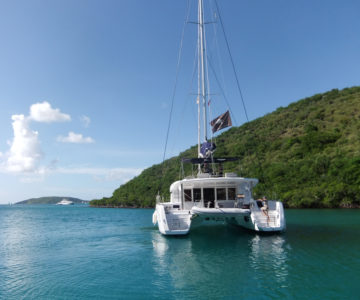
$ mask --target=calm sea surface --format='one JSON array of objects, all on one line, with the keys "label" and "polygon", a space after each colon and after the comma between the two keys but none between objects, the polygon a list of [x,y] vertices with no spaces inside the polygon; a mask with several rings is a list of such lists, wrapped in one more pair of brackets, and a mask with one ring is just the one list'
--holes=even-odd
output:
[{"label": "calm sea surface", "polygon": [[64,207],[45,205],[41,206],[0,206],[0,299],[193,299],[360,299],[360,210],[286,210],[288,229],[286,233],[277,235],[259,235],[236,228],[219,226],[194,230],[188,237],[163,237],[151,223],[152,210],[134,209],[100,209],[83,206]]}]

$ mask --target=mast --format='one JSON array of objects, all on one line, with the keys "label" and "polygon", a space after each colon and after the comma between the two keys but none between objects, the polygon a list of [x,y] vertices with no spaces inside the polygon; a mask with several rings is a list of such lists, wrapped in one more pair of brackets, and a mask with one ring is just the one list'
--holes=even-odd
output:
[{"label": "mast", "polygon": [[[200,158],[201,142],[201,115],[200,96],[201,93],[200,90],[201,75],[200,68],[200,22],[198,22],[198,37],[197,41],[198,59],[198,86],[197,97],[196,101],[198,108],[198,158]],[[199,172],[201,171],[200,163],[198,166]],[[200,19],[199,14],[200,9],[198,9],[198,19]],[[197,5],[200,6],[200,3]]]},{"label": "mast", "polygon": [[[203,126],[204,142],[208,141],[207,140],[207,100],[206,102],[207,95],[205,81],[205,63],[206,53],[205,38],[204,21],[203,4],[203,0],[198,0],[198,31],[199,39],[198,44],[199,42],[198,48],[199,54],[198,83],[198,106],[199,104],[198,110],[200,111],[200,99],[202,99],[203,111]],[[199,146],[198,144],[199,153],[200,155],[200,112],[198,118],[199,116],[198,127],[198,140]]]}]

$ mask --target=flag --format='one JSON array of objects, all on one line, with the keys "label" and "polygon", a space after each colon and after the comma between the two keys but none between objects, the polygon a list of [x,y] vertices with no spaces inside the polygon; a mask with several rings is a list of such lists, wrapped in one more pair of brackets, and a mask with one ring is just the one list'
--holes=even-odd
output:
[{"label": "flag", "polygon": [[218,131],[222,129],[233,125],[231,120],[229,111],[228,111],[211,121],[212,131],[213,133]]},{"label": "flag", "polygon": [[216,147],[215,143],[213,143],[206,141],[201,145],[200,152],[200,157],[205,158],[206,158],[210,157],[213,152],[215,151]]}]

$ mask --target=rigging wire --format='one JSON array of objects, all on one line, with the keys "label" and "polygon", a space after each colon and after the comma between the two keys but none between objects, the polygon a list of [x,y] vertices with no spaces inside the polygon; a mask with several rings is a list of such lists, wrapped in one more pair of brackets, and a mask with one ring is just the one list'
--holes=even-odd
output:
[{"label": "rigging wire", "polygon": [[[221,26],[224,36],[227,47],[229,54],[233,70],[236,80],[242,102],[243,107],[246,117],[248,123],[250,121],[249,120],[243,97],[235,67],[235,66],[232,55],[230,49],[227,37],[225,31],[222,19],[217,1],[218,0],[214,0],[217,10]],[[264,176],[263,167],[262,169],[262,164],[260,164],[258,156],[259,154],[257,149],[256,147],[255,153],[255,157],[258,159],[253,158],[250,156],[251,161],[256,165],[259,167],[261,176]]]},{"label": "rigging wire", "polygon": [[236,71],[234,61],[231,53],[229,44],[225,31],[222,19],[217,1],[218,0],[214,0],[217,10],[221,26],[224,36],[227,47],[229,54],[233,70],[236,80],[239,92],[241,98],[244,111],[246,116],[247,122],[249,122],[249,120],[245,104],[239,81]]},{"label": "rigging wire", "polygon": [[[218,34],[217,25],[216,27],[218,17],[216,12],[213,6],[213,1],[210,1],[211,9],[212,12],[214,12],[214,20],[212,23],[214,34],[214,42],[216,46],[217,47],[213,47],[216,49],[217,59],[219,66],[221,78],[223,89],[224,91],[227,90],[226,85],[224,73],[224,69],[221,58],[220,57],[220,51]],[[224,93],[223,93],[224,95],[226,94]]]},{"label": "rigging wire", "polygon": [[[181,125],[184,119],[186,108],[188,104],[189,101],[193,99],[190,97],[185,101],[183,106],[181,115],[182,117],[179,121],[177,127],[177,128],[175,131],[175,136],[179,136],[180,134]],[[189,87],[189,95],[192,95],[192,93],[191,93],[194,80],[196,72],[197,58],[197,48],[195,47],[196,48],[195,50],[193,66],[193,71]],[[170,153],[173,153],[174,147],[175,149],[175,141],[174,143],[170,149]],[[194,110],[190,111],[193,112],[193,111]],[[196,119],[196,117],[193,118]]]},{"label": "rigging wire", "polygon": [[187,3],[187,11],[186,16],[183,27],[182,32],[180,45],[177,62],[177,67],[176,71],[175,82],[172,95],[171,105],[167,130],[163,156],[163,158],[162,162],[164,162],[167,148],[169,134],[173,110],[175,97],[177,86],[179,74],[180,64],[182,53],[183,45],[185,30],[186,25],[189,19],[190,5],[190,0],[188,0]]},{"label": "rigging wire", "polygon": [[[174,107],[175,97],[176,92],[178,83],[180,64],[182,56],[185,31],[186,24],[189,22],[190,8],[190,0],[187,0],[187,10],[185,20],[182,31],[177,63],[176,73],[174,86],[171,99],[171,105],[166,135],[166,139],[164,149],[162,162],[164,163],[168,146],[169,134],[171,126],[172,116]],[[220,21],[221,26],[224,37],[229,55],[233,70],[236,80],[237,85],[241,99],[247,122],[249,122],[249,120],[243,96],[238,77],[236,72],[235,65],[230,49],[229,43],[225,31],[224,26],[220,12],[218,4],[216,0],[214,0],[218,17]],[[209,92],[209,66],[214,74],[216,81],[217,81],[222,92],[225,100],[233,117],[234,117],[222,86],[216,74],[213,66],[207,54],[205,59],[206,69],[206,75],[205,73],[206,81],[206,86]],[[206,103],[207,108],[210,113],[209,103]],[[211,133],[211,140],[213,139],[213,135]]]},{"label": "rigging wire", "polygon": [[221,82],[220,81],[218,76],[218,72],[216,70],[216,65],[213,63],[212,58],[213,60],[213,55],[209,55],[209,52],[208,55],[208,62],[216,81],[217,82],[220,89],[220,91],[223,96],[227,106],[232,116],[232,119],[236,122],[233,122],[237,125],[239,123],[237,123],[235,115],[232,110],[225,92],[227,89],[226,90],[226,85],[223,67],[222,60],[220,57],[220,53],[219,40],[217,26],[216,26],[218,18],[217,12],[214,8],[213,5],[213,1],[210,1],[211,9],[211,11],[214,15],[214,20],[211,22],[212,24],[214,35],[214,41],[213,39],[214,47],[212,48],[216,49],[216,53],[217,59]]},{"label": "rigging wire", "polygon": [[224,90],[219,80],[219,79],[216,74],[214,67],[211,62],[210,58],[208,58],[210,68],[213,72],[214,77],[218,84],[225,101],[231,114],[233,119],[235,122],[235,124],[238,124],[236,119],[235,116],[235,115],[232,111],[231,107],[227,98]]}]

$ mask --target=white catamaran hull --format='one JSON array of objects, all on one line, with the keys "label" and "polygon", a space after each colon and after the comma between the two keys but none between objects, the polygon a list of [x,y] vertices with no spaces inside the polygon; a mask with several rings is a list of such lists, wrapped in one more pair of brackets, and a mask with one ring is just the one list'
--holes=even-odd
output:
[{"label": "white catamaran hull", "polygon": [[153,215],[153,221],[154,225],[157,223],[160,232],[164,235],[184,235],[188,234],[190,229],[191,223],[191,219],[192,215],[187,211],[180,211],[168,212],[166,208],[168,207],[160,204],[156,204],[156,209]]},{"label": "white catamaran hull", "polygon": [[236,208],[214,208],[194,207],[190,210],[171,210],[171,203],[162,203],[156,205],[156,209],[153,215],[153,221],[154,225],[157,223],[160,232],[164,235],[185,235],[189,233],[191,228],[209,225],[229,224],[239,226],[248,229],[261,232],[283,232],[286,228],[283,207],[282,203],[278,201],[269,201],[270,203],[275,209],[268,210],[268,216],[255,206],[256,201],[253,201],[252,208],[248,209]]}]

